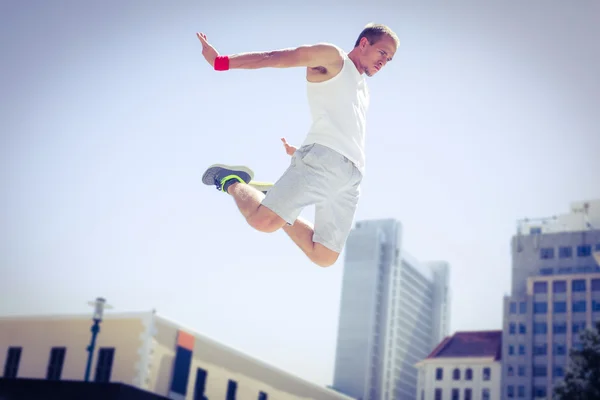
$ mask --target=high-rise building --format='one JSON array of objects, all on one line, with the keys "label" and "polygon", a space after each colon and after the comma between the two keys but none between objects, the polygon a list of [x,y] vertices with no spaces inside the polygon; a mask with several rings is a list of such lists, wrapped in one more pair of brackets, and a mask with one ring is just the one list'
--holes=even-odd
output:
[{"label": "high-rise building", "polygon": [[356,399],[369,400],[415,400],[417,392],[417,371],[415,364],[427,356],[449,332],[449,265],[444,261],[419,262],[402,249],[402,224],[394,219],[358,221],[349,236],[346,247],[337,343],[333,388]]},{"label": "high-rise building", "polygon": [[512,293],[504,298],[503,345],[503,398],[532,399],[551,399],[554,386],[564,377],[568,362],[569,349],[580,345],[579,335],[584,328],[592,328],[594,323],[600,319],[600,200],[573,204],[568,214],[533,220],[518,221],[517,234],[512,237]]}]

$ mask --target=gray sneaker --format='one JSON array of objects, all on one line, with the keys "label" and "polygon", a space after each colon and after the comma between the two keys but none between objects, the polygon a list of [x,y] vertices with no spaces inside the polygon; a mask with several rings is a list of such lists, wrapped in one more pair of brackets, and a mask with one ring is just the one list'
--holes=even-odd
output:
[{"label": "gray sneaker", "polygon": [[236,182],[249,183],[254,176],[254,172],[249,168],[245,166],[232,166],[220,164],[214,164],[207,169],[203,175],[202,180],[203,183],[210,186],[215,185],[217,190],[227,192],[227,189],[231,184]]}]

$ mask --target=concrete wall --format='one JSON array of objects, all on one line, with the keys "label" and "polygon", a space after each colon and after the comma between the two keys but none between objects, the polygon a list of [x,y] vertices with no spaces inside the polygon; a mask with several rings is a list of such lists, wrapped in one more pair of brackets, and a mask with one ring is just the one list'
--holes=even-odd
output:
[{"label": "concrete wall", "polygon": [[[6,318],[0,318],[0,374],[4,373],[4,367],[9,346],[22,346],[22,352],[17,377],[45,379],[49,360],[52,347],[67,347],[61,379],[68,380],[83,380],[87,361],[88,354],[86,350],[91,338],[90,330],[92,323],[91,319],[82,317],[51,317],[23,318],[18,317]],[[114,356],[114,365],[110,380],[133,384],[138,373],[136,362],[138,358],[137,354],[141,344],[141,335],[144,330],[143,322],[137,317],[122,316],[103,321],[98,337],[89,380],[93,380],[98,356],[98,349],[105,347],[112,347],[116,349]]]}]

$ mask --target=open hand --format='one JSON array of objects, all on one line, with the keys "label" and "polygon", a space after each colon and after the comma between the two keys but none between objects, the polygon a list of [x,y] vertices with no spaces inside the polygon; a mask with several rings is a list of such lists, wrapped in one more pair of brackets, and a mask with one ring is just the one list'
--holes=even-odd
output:
[{"label": "open hand", "polygon": [[283,143],[287,154],[291,156],[294,154],[297,149],[296,147],[288,144],[285,138],[281,138],[281,139]]},{"label": "open hand", "polygon": [[202,45],[202,53],[207,62],[214,68],[214,63],[216,58],[219,54],[213,46],[208,43],[206,35],[202,33],[197,33],[197,36],[200,41]]}]

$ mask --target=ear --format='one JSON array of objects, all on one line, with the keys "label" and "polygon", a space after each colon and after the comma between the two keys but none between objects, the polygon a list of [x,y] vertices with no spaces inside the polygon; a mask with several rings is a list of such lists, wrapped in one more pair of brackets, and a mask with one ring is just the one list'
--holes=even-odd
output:
[{"label": "ear", "polygon": [[369,43],[368,39],[366,37],[362,37],[360,41],[359,46],[361,49],[365,49],[366,47]]}]

